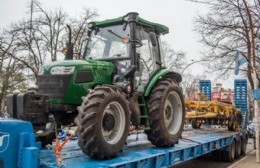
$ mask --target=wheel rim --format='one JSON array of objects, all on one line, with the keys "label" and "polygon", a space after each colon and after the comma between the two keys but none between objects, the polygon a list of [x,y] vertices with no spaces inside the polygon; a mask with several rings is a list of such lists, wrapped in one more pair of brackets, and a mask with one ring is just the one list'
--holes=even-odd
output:
[{"label": "wheel rim", "polygon": [[164,123],[169,133],[173,135],[177,133],[180,129],[181,128],[183,115],[182,108],[182,103],[180,98],[178,94],[174,91],[173,91],[169,93],[167,98],[166,99],[164,107]]},{"label": "wheel rim", "polygon": [[106,107],[103,114],[102,121],[102,133],[105,141],[110,144],[115,144],[120,140],[124,133],[125,125],[125,115],[122,105],[115,101],[111,102],[106,106]]},{"label": "wheel rim", "polygon": [[240,151],[244,154],[246,151],[247,141],[248,140],[244,139],[241,141],[242,145],[241,150],[243,151]]},{"label": "wheel rim", "polygon": [[234,160],[235,156],[235,142],[233,142],[231,146],[231,160]]},{"label": "wheel rim", "polygon": [[238,153],[237,151],[238,156],[242,155],[241,154],[241,148],[242,150],[241,141],[240,139],[236,142],[238,143],[237,148]]}]

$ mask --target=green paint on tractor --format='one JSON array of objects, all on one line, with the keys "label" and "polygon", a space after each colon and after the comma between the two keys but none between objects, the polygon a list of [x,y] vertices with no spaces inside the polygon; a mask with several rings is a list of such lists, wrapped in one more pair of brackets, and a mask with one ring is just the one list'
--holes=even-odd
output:
[{"label": "green paint on tractor", "polygon": [[[61,104],[80,105],[82,102],[82,97],[87,95],[89,92],[89,90],[94,88],[95,86],[105,84],[111,84],[112,82],[112,75],[115,71],[115,67],[112,63],[104,61],[88,60],[65,60],[63,61],[59,61],[53,62],[42,67],[44,71],[44,75],[51,75],[51,70],[53,67],[57,67],[62,66],[69,67],[74,66],[75,68],[70,81],[69,86],[67,90],[64,98],[51,98],[50,97],[49,102],[53,104]],[[93,74],[94,80],[90,82],[84,83],[76,83],[75,81],[77,73],[83,71],[89,71]]]}]

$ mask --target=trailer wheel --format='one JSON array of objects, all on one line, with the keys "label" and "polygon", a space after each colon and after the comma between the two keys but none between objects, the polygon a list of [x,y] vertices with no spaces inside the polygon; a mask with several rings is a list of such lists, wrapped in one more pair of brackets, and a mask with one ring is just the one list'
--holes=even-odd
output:
[{"label": "trailer wheel", "polygon": [[235,155],[236,160],[237,159],[241,156],[241,153],[242,149],[241,151],[242,147],[241,143],[242,145],[240,137],[236,142]]},{"label": "trailer wheel", "polygon": [[100,86],[93,89],[83,101],[82,105],[78,108],[79,114],[76,120],[75,120],[78,125],[78,129],[76,133],[79,139],[78,144],[81,148],[83,152],[92,158],[99,159],[105,159],[113,157],[121,150],[126,141],[127,136],[129,132],[130,117],[130,113],[129,106],[123,93],[115,87],[111,86]]},{"label": "trailer wheel", "polygon": [[153,144],[158,147],[171,146],[177,143],[182,133],[184,124],[185,110],[184,100],[182,95],[182,91],[180,87],[173,81],[167,78],[163,78],[155,84],[148,99],[148,117],[150,125],[150,130],[148,133],[148,138],[151,142]]},{"label": "trailer wheel", "polygon": [[222,152],[224,151],[220,150],[216,150],[212,152],[213,158],[217,161],[222,161]]},{"label": "trailer wheel", "polygon": [[247,138],[242,138],[241,141],[241,155],[245,155],[246,153],[247,144],[248,140]]},{"label": "trailer wheel", "polygon": [[235,157],[235,149],[236,145],[234,139],[233,142],[230,144],[229,149],[228,151],[223,151],[223,157],[224,161],[229,162],[230,162],[234,161]]},{"label": "trailer wheel", "polygon": [[191,124],[193,129],[200,129],[201,125],[201,121],[198,119],[195,118],[191,120]]}]

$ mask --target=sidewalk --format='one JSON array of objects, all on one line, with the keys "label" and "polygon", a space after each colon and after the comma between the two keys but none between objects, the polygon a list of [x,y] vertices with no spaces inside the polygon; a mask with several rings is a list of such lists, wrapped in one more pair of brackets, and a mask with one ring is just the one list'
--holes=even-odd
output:
[{"label": "sidewalk", "polygon": [[229,168],[260,168],[260,163],[256,163],[256,151],[254,150],[248,153],[247,154],[247,155],[233,164],[228,167]]}]

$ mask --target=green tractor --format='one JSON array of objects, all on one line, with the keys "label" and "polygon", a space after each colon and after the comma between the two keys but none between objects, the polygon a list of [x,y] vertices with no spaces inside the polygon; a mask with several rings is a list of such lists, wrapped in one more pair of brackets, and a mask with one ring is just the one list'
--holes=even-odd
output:
[{"label": "green tractor", "polygon": [[72,60],[73,51],[68,50],[67,60],[62,61],[58,61],[45,65],[40,69],[38,79],[38,92],[34,93],[30,92],[16,95],[9,95],[9,111],[13,117],[31,121],[36,129],[46,133],[45,124],[53,122],[63,125],[67,125],[75,122],[77,126],[76,133],[79,139],[78,144],[86,155],[96,159],[106,159],[116,156],[118,152],[122,150],[128,136],[130,126],[137,128],[143,128],[152,144],[159,147],[167,147],[172,146],[177,143],[182,133],[184,121],[185,113],[184,101],[181,89],[179,85],[182,79],[180,74],[166,69],[164,66],[163,55],[159,36],[168,33],[168,27],[160,24],[150,22],[139,17],[137,13],[132,12],[122,17],[98,22],[93,22],[89,23],[88,41],[84,53],[81,60]]}]

